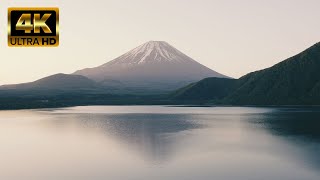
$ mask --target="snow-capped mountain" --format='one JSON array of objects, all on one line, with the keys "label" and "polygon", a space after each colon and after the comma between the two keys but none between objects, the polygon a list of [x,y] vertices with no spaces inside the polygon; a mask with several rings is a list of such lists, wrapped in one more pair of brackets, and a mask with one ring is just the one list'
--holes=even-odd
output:
[{"label": "snow-capped mountain", "polygon": [[123,86],[135,88],[143,88],[163,90],[170,90],[181,87],[191,82],[195,82],[207,77],[214,77],[229,78],[202,65],[178,50],[166,42],[162,41],[150,41],[140,46],[109,62],[98,67],[85,69],[77,71],[74,74],[85,76],[98,82],[105,83],[107,86],[110,81],[116,81]]},{"label": "snow-capped mountain", "polygon": [[103,67],[116,64],[141,64],[145,63],[166,62],[178,62],[182,63],[190,61],[194,61],[178,50],[166,42],[162,41],[151,41],[137,47],[112,61],[109,62],[103,65]]}]

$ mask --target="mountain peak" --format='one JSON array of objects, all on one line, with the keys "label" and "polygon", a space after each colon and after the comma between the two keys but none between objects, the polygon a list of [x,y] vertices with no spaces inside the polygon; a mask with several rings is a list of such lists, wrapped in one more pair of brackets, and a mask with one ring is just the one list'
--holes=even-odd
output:
[{"label": "mountain peak", "polygon": [[227,77],[210,69],[197,62],[175,48],[165,41],[149,41],[133,49],[119,57],[98,67],[85,69],[77,71],[73,74],[83,75],[98,82],[101,82],[107,79],[120,81],[125,86],[131,88],[159,89],[168,91],[180,87],[189,83],[197,81],[207,77],[221,77],[225,78]]},{"label": "mountain peak", "polygon": [[149,41],[135,48],[121,56],[103,65],[103,66],[107,66],[117,64],[125,64],[130,65],[148,63],[170,62],[180,62],[193,61],[192,59],[181,52],[172,46],[168,43],[164,41]]},{"label": "mountain peak", "polygon": [[169,44],[165,41],[154,41],[152,40],[145,43],[146,44]]}]

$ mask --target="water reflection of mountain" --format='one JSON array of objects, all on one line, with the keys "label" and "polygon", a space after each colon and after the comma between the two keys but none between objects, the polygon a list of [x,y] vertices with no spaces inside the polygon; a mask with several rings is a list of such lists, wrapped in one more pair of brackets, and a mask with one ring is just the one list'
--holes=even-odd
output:
[{"label": "water reflection of mountain", "polygon": [[149,161],[153,161],[156,163],[168,160],[180,148],[178,144],[181,139],[186,136],[176,136],[180,132],[198,128],[202,126],[191,119],[191,115],[179,114],[96,114],[92,115],[88,114],[80,114],[77,118],[81,124],[87,128],[96,128],[103,131],[107,135],[126,145],[130,149],[138,151],[138,153],[142,154],[144,158]]},{"label": "water reflection of mountain", "polygon": [[263,117],[254,122],[257,123],[263,123],[264,126],[271,131],[276,134],[287,136],[293,136],[301,138],[305,138],[306,140],[320,142],[320,108],[289,108],[287,109],[279,109],[279,111],[274,111],[271,113],[267,113],[262,116]]},{"label": "water reflection of mountain", "polygon": [[[208,109],[204,112],[192,114],[156,113],[119,113],[112,114],[90,113],[54,113],[49,115],[53,120],[43,122],[63,128],[68,128],[72,126],[84,128],[80,130],[89,131],[94,130],[104,137],[113,140],[121,145],[120,148],[127,148],[130,153],[136,154],[144,160],[153,163],[163,163],[168,162],[173,159],[179,153],[188,148],[192,149],[191,145],[198,143],[208,149],[212,148],[216,150],[227,147],[226,152],[232,149],[231,153],[235,151],[246,153],[250,152],[259,153],[275,154],[273,157],[283,157],[283,160],[288,160],[292,163],[302,164],[302,166],[309,166],[317,171],[320,170],[320,136],[319,126],[320,108],[236,108],[227,108],[223,110]],[[209,131],[192,131],[202,127],[209,128]],[[268,146],[260,142],[265,139]],[[207,137],[217,137],[211,139]]]},{"label": "water reflection of mountain", "polygon": [[320,150],[320,108],[314,107],[316,108],[289,108],[281,109],[268,113],[263,114],[249,120],[252,124],[258,125],[266,129],[273,134],[282,137],[287,141],[294,144],[298,149],[302,149],[303,152],[299,154],[300,157],[295,158],[300,158],[308,164],[317,169],[320,169],[320,158],[319,154]]}]

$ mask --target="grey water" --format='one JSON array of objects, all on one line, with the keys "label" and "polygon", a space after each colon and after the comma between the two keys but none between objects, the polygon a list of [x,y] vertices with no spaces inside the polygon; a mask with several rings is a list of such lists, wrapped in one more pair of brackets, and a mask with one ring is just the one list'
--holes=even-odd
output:
[{"label": "grey water", "polygon": [[305,108],[301,107],[264,108],[244,107],[180,107],[158,106],[88,106],[53,109],[0,111],[0,179],[11,180],[24,179],[53,179],[76,180],[80,179],[97,180],[103,179],[117,180],[233,180],[320,180],[320,108],[316,107]]}]

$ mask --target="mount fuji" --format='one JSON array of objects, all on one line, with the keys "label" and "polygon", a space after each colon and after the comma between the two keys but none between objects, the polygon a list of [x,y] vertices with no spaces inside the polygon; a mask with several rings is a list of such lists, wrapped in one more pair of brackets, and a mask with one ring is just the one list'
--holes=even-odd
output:
[{"label": "mount fuji", "polygon": [[193,82],[195,82],[208,77],[230,78],[210,69],[192,59],[166,42],[162,41],[150,41],[144,44],[143,44],[115,59],[100,66],[76,71],[73,75],[81,75],[86,77],[106,86],[119,86],[129,88],[134,88],[146,90],[164,90],[168,91],[173,90]]}]

